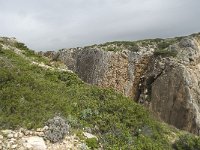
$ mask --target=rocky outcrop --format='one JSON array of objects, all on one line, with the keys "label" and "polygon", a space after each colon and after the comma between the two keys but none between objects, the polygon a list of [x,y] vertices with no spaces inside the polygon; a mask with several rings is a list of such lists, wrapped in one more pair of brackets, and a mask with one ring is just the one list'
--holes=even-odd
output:
[{"label": "rocky outcrop", "polygon": [[151,60],[145,75],[144,74],[143,83],[142,94],[139,96],[145,95],[145,94],[151,97],[150,106],[151,110],[164,121],[177,127],[178,128],[183,129],[189,131],[193,133],[199,134],[200,126],[200,106],[199,102],[200,98],[199,96],[200,92],[199,84],[200,80],[200,47],[199,36],[195,37],[188,37],[175,44],[168,49],[172,48],[178,52],[175,58],[170,57],[166,58],[159,57],[157,58],[155,57]]},{"label": "rocky outcrop", "polygon": [[[167,39],[161,42],[157,42],[151,41],[145,45],[139,43],[137,51],[132,51],[122,46],[120,46],[118,51],[109,51],[105,50],[105,46],[94,46],[82,48],[66,49],[61,50],[52,56],[54,60],[61,60],[67,65],[69,69],[78,74],[81,79],[88,83],[104,87],[111,87],[127,96],[128,96],[148,107],[157,116],[166,122],[175,126],[180,129],[184,129],[193,133],[199,134],[200,124],[200,111],[199,113],[200,105],[199,103],[200,99],[199,95],[200,93],[200,37],[198,33],[184,38]],[[113,46],[116,50],[116,45]]]},{"label": "rocky outcrop", "polygon": [[148,62],[149,56],[153,54],[153,49],[149,47],[142,47],[139,52],[135,52],[124,49],[123,51],[117,52],[110,51],[106,51],[100,48],[94,48],[83,48],[65,49],[61,50],[53,56],[53,60],[57,59],[65,63],[69,69],[78,74],[79,77],[85,82],[103,87],[113,88],[119,92],[121,92],[125,95],[130,97],[134,97],[134,95],[137,95],[137,87],[139,83],[139,79],[146,67]]}]

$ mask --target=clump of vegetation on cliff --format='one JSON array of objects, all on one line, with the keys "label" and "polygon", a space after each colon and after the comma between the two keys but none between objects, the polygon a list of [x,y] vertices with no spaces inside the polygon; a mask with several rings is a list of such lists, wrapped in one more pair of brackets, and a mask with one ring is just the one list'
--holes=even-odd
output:
[{"label": "clump of vegetation on cliff", "polygon": [[[97,135],[101,144],[102,144],[105,149],[148,149],[172,149],[170,141],[167,137],[173,133],[179,132],[175,130],[173,131],[168,127],[166,128],[161,124],[154,120],[144,108],[136,103],[111,89],[103,89],[83,83],[75,74],[68,72],[58,71],[47,69],[31,64],[30,60],[19,55],[10,50],[1,50],[4,52],[0,54],[0,106],[0,128],[13,128],[24,127],[29,129],[43,126],[46,121],[58,113],[67,119],[69,123],[74,129],[81,130],[86,127],[91,129],[93,134]],[[97,147],[97,143],[93,141],[86,141],[93,147]],[[29,57],[34,55],[35,59],[41,60],[40,56],[33,54],[25,56]],[[28,49],[22,45],[18,45],[17,47],[28,52]]]},{"label": "clump of vegetation on cliff", "polygon": [[177,38],[162,40],[157,43],[157,46],[154,52],[155,57],[156,56],[169,57],[176,57],[177,55],[177,51],[173,51],[169,49],[169,46],[172,45],[178,41],[179,41],[183,38],[181,37],[177,37]]},{"label": "clump of vegetation on cliff", "polygon": [[169,49],[160,49],[162,50],[159,49],[158,51],[158,49],[154,51],[154,55],[157,56],[170,57],[176,57],[177,56],[177,52],[168,50]]}]

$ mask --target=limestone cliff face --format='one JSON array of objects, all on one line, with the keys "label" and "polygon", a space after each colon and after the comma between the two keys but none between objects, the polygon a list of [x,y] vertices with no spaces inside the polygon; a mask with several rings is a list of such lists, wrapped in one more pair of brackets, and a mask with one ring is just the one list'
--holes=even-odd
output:
[{"label": "limestone cliff face", "polygon": [[127,50],[126,49],[122,51],[118,52],[108,51],[103,50],[100,48],[85,48],[65,49],[61,50],[55,55],[53,57],[62,61],[66,64],[68,68],[77,73],[80,78],[84,81],[88,83],[97,85],[103,87],[108,87],[113,88],[118,91],[123,93],[125,95],[131,97],[135,97],[139,83],[140,77],[144,72],[148,62],[149,56],[153,54],[153,49],[142,47],[139,52],[135,52]]},{"label": "limestone cliff face", "polygon": [[183,129],[189,131],[193,133],[199,134],[200,126],[200,95],[199,97],[200,91],[200,54],[200,46],[199,37],[188,37],[183,39],[179,42],[173,45],[169,48],[177,51],[177,56],[174,58],[170,57],[166,58],[160,57],[153,57],[149,63],[149,65],[144,76],[141,90],[140,99],[141,99],[146,95],[150,97],[150,101],[149,106],[152,111],[159,117],[166,122],[175,126],[178,128]]},{"label": "limestone cliff face", "polygon": [[72,71],[76,72],[81,79],[88,83],[104,87],[110,87],[126,95],[143,104],[153,111],[153,113],[164,121],[177,127],[194,133],[199,134],[200,124],[200,79],[200,36],[198,35],[193,35],[179,39],[167,39],[163,42],[173,41],[159,52],[156,52],[159,47],[159,43],[153,42],[152,41],[145,45],[139,43],[137,46],[137,50],[131,50],[126,47],[120,46],[116,47],[113,43],[112,46],[119,51],[106,51],[104,46],[94,46],[82,48],[63,49],[53,55],[54,60],[62,60]]}]

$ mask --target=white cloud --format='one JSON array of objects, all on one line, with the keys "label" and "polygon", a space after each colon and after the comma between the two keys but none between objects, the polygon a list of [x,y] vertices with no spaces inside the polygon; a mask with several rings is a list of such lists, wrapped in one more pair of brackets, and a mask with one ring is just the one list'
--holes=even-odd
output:
[{"label": "white cloud", "polygon": [[80,46],[116,40],[132,40],[148,38],[163,37],[182,35],[199,31],[200,21],[198,18],[198,14],[200,14],[200,8],[199,10],[200,0],[129,0],[56,0],[0,0],[0,36],[13,36],[26,43],[30,48],[40,50],[55,50],[60,48]]}]

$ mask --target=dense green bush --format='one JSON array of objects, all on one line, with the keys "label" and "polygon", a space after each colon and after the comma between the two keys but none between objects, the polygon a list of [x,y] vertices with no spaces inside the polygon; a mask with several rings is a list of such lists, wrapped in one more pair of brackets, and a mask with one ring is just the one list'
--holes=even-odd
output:
[{"label": "dense green bush", "polygon": [[96,138],[88,138],[90,139],[86,139],[85,141],[88,147],[92,149],[98,148],[99,147],[98,142]]},{"label": "dense green bush", "polygon": [[1,68],[0,75],[0,84],[2,84],[2,85],[6,83],[7,82],[12,81],[10,80],[14,79],[13,74],[8,70],[4,68]]},{"label": "dense green bush", "polygon": [[154,56],[159,56],[168,57],[172,56],[170,57],[176,57],[177,56],[177,52],[175,51],[170,51],[167,49],[164,49],[160,50],[155,50],[154,52]]},{"label": "dense green bush", "polygon": [[173,146],[175,150],[200,150],[200,138],[198,137],[192,136],[194,135],[187,134],[185,135],[181,135],[179,139],[175,142]]},{"label": "dense green bush", "polygon": [[170,44],[171,46],[171,42],[161,41],[163,42],[159,42],[158,45],[158,49],[164,49],[168,47]]},{"label": "dense green bush", "polygon": [[123,50],[119,47],[115,47],[110,46],[106,47],[105,46],[104,50],[109,51],[118,52],[116,51],[121,51]]},{"label": "dense green bush", "polygon": [[24,43],[16,42],[15,45],[16,48],[26,50],[30,50],[28,48]]}]

